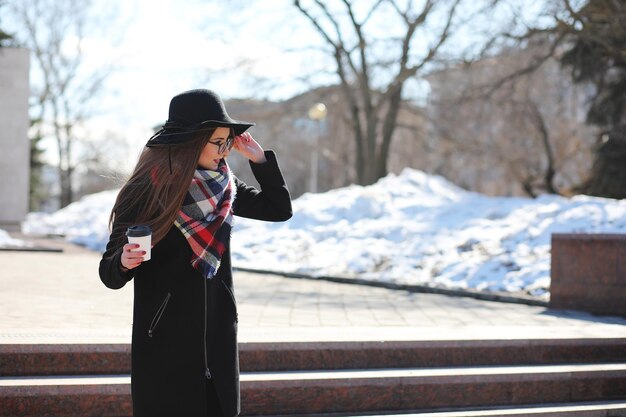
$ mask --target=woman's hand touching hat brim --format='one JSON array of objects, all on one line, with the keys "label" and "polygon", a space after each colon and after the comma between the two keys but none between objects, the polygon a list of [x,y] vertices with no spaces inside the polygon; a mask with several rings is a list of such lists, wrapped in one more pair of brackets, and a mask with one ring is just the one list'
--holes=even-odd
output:
[{"label": "woman's hand touching hat brim", "polygon": [[240,153],[245,157],[255,163],[262,163],[266,162],[265,154],[263,149],[258,143],[252,136],[249,132],[244,132],[242,135],[236,136],[234,141],[233,148]]}]

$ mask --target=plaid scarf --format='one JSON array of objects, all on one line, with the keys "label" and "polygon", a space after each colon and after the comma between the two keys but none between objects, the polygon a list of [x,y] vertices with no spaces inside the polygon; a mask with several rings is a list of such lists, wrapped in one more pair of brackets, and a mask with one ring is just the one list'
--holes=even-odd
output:
[{"label": "plaid scarf", "polygon": [[192,182],[183,202],[182,206],[174,223],[186,238],[192,250],[191,264],[196,269],[207,279],[212,279],[219,267],[222,256],[226,248],[227,241],[230,234],[233,221],[232,210],[232,205],[235,198],[235,190],[233,183],[232,174],[227,164],[223,160],[217,171],[196,169]]}]

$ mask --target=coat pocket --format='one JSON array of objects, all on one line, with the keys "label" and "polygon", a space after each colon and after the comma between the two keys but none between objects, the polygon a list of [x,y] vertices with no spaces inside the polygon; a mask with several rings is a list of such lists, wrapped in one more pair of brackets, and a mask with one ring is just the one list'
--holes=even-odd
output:
[{"label": "coat pocket", "polygon": [[165,298],[157,310],[151,322],[150,326],[148,330],[148,335],[151,339],[153,337],[153,333],[162,317],[169,301],[171,297],[171,293],[168,292]]},{"label": "coat pocket", "polygon": [[225,289],[228,295],[232,301],[233,307],[235,311],[235,321],[238,322],[238,316],[237,307],[234,295],[228,286],[224,281],[220,281]]}]

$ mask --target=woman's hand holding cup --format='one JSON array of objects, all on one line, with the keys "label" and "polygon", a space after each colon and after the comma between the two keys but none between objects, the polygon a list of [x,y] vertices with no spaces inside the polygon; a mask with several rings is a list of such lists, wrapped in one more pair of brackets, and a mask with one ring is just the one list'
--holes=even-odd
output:
[{"label": "woman's hand holding cup", "polygon": [[121,258],[121,263],[122,269],[130,270],[137,267],[143,262],[151,259],[151,238],[152,232],[150,227],[145,225],[136,225],[128,228],[126,232],[128,243],[123,246],[123,250]]},{"label": "woman's hand holding cup", "polygon": [[121,263],[122,267],[128,270],[133,269],[140,265],[144,261],[144,257],[147,253],[142,249],[140,249],[140,245],[136,243],[128,243],[123,246],[123,251],[121,257]]}]

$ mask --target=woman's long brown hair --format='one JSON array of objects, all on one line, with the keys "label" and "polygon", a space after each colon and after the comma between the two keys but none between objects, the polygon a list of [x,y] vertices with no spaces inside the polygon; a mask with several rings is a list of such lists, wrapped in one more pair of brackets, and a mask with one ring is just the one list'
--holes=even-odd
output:
[{"label": "woman's long brown hair", "polygon": [[[191,183],[202,150],[215,130],[213,129],[197,132],[188,144],[177,145],[157,147],[145,147],[142,152],[135,168],[129,179],[121,189],[118,195],[110,215],[110,227],[125,228],[132,225],[149,225],[152,229],[152,244],[154,245],[164,238],[173,224]],[[125,239],[120,239],[119,247],[123,246]]]}]

